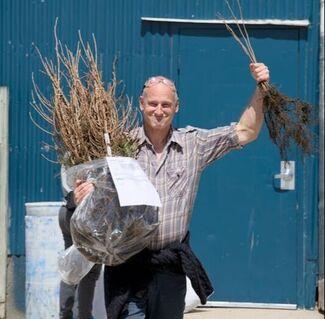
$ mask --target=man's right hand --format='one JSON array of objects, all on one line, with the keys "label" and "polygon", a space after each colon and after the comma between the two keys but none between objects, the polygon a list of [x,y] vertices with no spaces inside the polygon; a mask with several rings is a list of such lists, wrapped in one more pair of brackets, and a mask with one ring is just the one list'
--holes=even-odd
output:
[{"label": "man's right hand", "polygon": [[80,180],[77,180],[75,184],[74,195],[74,200],[76,205],[79,205],[84,198],[94,189],[94,186],[92,182],[88,181],[85,182]]}]

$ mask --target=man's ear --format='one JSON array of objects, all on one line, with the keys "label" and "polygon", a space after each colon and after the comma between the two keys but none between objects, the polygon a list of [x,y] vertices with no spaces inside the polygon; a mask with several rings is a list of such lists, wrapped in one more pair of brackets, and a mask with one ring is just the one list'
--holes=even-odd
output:
[{"label": "man's ear", "polygon": [[177,101],[176,104],[175,110],[176,108],[175,113],[178,113],[179,109],[179,101]]},{"label": "man's ear", "polygon": [[144,106],[144,100],[143,96],[140,96],[139,99],[139,106],[141,111],[143,111],[144,107],[143,104]]}]

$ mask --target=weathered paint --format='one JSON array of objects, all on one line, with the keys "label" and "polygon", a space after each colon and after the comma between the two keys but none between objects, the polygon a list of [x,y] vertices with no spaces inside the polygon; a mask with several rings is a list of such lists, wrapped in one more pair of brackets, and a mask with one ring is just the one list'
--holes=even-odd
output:
[{"label": "weathered paint", "polygon": [[[129,95],[134,97],[135,106],[143,82],[149,75],[161,73],[177,79],[177,57],[175,47],[175,31],[179,26],[171,26],[141,22],[141,17],[159,17],[185,19],[215,19],[219,11],[227,18],[231,18],[223,1],[210,0],[166,1],[143,0],[125,1],[86,0],[56,1],[38,0],[22,2],[18,0],[2,0],[0,4],[1,44],[0,85],[7,85],[12,93],[10,101],[10,206],[11,210],[10,229],[10,250],[12,254],[24,255],[24,201],[59,200],[61,196],[59,177],[59,168],[41,158],[41,140],[49,141],[47,137],[31,124],[28,116],[31,87],[31,74],[41,68],[40,62],[33,45],[37,45],[45,56],[53,58],[53,27],[55,18],[59,16],[59,26],[58,31],[60,39],[71,47],[75,46],[77,39],[77,30],[81,30],[85,40],[91,41],[91,33],[95,34],[98,43],[99,59],[102,66],[104,79],[110,79],[111,62],[115,54],[119,55],[118,76],[124,81]],[[299,85],[298,91],[303,93],[300,97],[317,104],[317,84],[319,1],[289,0],[276,0],[263,2],[242,1],[245,19],[288,19],[299,20],[308,19],[312,25],[306,30],[301,30],[300,52],[305,63],[301,64],[301,71],[307,74]],[[298,305],[302,307],[314,307],[314,284],[316,280],[317,240],[317,159],[314,155],[306,163],[304,171],[298,172],[298,178],[303,181],[304,187],[298,192],[299,200],[303,213],[298,215],[297,232],[297,275]],[[239,48],[232,58],[237,64],[246,63]],[[37,79],[42,89],[49,91],[49,83],[37,73]],[[250,233],[251,242],[254,248],[256,238],[252,229]]]},{"label": "weathered paint", "polygon": [[320,40],[319,73],[319,88],[320,86],[319,95],[319,206],[318,204],[319,210],[319,267],[318,290],[318,306],[320,310],[325,311],[325,296],[324,292],[325,288],[324,277],[325,259],[324,261],[325,245],[325,225],[324,221],[325,217],[324,208],[324,141],[324,82],[324,25],[324,0],[320,0]]},{"label": "weathered paint", "polygon": [[[40,203],[36,207],[27,203],[27,216],[25,217],[26,229],[26,288],[25,292],[26,304],[26,319],[46,319],[57,318],[59,311],[59,298],[60,278],[58,270],[58,254],[64,250],[63,236],[59,236],[60,230],[58,219],[58,212],[63,202],[52,203],[48,206],[46,202]],[[37,213],[43,211],[43,217]]]},{"label": "weathered paint", "polygon": [[26,266],[25,261],[25,255],[17,256],[13,255],[8,257],[7,280],[7,292],[6,305],[6,315],[5,319],[25,319],[25,270]]},{"label": "weathered paint", "polygon": [[9,143],[8,138],[8,124],[9,102],[9,93],[8,88],[4,87],[0,87],[0,182],[1,180],[0,187],[0,233],[2,234],[2,238],[0,244],[0,318],[4,318],[5,316],[6,289],[7,247],[7,237],[8,235],[7,230],[8,228],[7,223],[8,215],[7,217],[8,209],[8,147]]}]

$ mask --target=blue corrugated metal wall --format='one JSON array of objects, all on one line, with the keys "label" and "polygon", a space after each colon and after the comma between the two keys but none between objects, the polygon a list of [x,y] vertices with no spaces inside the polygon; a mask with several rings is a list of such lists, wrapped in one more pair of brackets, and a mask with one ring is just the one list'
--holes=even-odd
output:
[{"label": "blue corrugated metal wall", "polygon": [[[215,19],[218,12],[229,17],[224,1],[208,0],[167,0],[163,1],[151,0],[116,1],[99,0],[95,1],[85,0],[72,0],[68,1],[58,0],[33,0],[28,1],[12,0],[1,0],[0,5],[1,20],[0,40],[0,85],[9,86],[10,96],[10,205],[11,212],[10,223],[10,253],[18,255],[24,254],[24,203],[32,201],[57,200],[61,198],[60,182],[58,177],[59,167],[48,162],[41,157],[42,141],[48,141],[48,137],[33,126],[29,118],[31,94],[31,73],[36,72],[37,81],[44,90],[49,90],[49,83],[37,72],[41,66],[33,45],[38,47],[45,56],[53,58],[53,29],[55,18],[59,18],[58,32],[60,39],[71,47],[75,46],[77,39],[77,30],[81,30],[85,40],[91,41],[91,33],[96,35],[104,79],[110,79],[111,62],[115,54],[119,55],[118,76],[124,81],[129,95],[134,97],[135,105],[143,82],[149,75],[162,73],[168,76],[173,76],[171,33],[161,32],[161,25],[146,25],[141,22],[141,16],[184,18],[191,19]],[[311,25],[308,30],[306,48],[309,78],[316,79],[317,69],[318,22],[319,16],[318,1],[295,0],[251,1],[242,1],[245,18],[310,19]],[[301,243],[304,249],[299,259],[315,258],[315,236],[312,232],[315,223],[316,201],[306,202],[306,214],[301,223],[307,223],[308,234],[306,242]],[[301,83],[309,101],[317,102],[317,83]],[[305,173],[313,185],[316,179],[313,170]],[[302,300],[304,293],[300,292]]]}]

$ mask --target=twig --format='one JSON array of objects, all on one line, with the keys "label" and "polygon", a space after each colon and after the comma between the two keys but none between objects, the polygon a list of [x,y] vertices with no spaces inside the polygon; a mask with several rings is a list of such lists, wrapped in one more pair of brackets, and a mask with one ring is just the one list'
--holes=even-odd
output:
[{"label": "twig", "polygon": [[[261,82],[257,85],[263,89],[263,106],[264,118],[268,128],[271,140],[278,146],[281,158],[287,160],[292,141],[299,147],[303,154],[309,154],[312,150],[311,139],[312,135],[309,129],[312,121],[311,116],[311,111],[312,107],[309,103],[303,102],[298,99],[291,98],[281,93],[272,85],[267,82]],[[245,43],[244,43],[221,15],[218,15],[223,19],[225,26],[230,33],[239,44],[252,63],[257,62],[244,21],[241,5],[239,0],[237,2],[243,27],[241,27],[239,22],[227,0],[225,0],[231,15],[234,18],[237,28]]]},{"label": "twig", "polygon": [[[53,94],[51,98],[47,99],[40,89],[32,74],[32,81],[34,89],[32,96],[32,106],[42,119],[52,125],[52,133],[43,128],[31,117],[32,122],[43,131],[52,135],[54,144],[60,162],[68,166],[107,156],[107,150],[104,138],[104,133],[110,134],[110,144],[112,151],[112,155],[134,156],[137,148],[137,141],[128,134],[137,124],[135,117],[136,112],[128,99],[123,103],[123,96],[115,94],[119,83],[116,77],[116,59],[114,59],[112,71],[112,80],[106,90],[97,63],[97,44],[93,34],[94,53],[89,43],[84,43],[79,30],[79,40],[74,54],[66,45],[61,43],[57,36],[57,18],[54,27],[56,63],[42,56],[40,50],[36,48],[43,68],[42,72],[49,78],[52,85]],[[80,63],[84,65],[80,69]],[[86,71],[82,74],[81,69]]]}]

